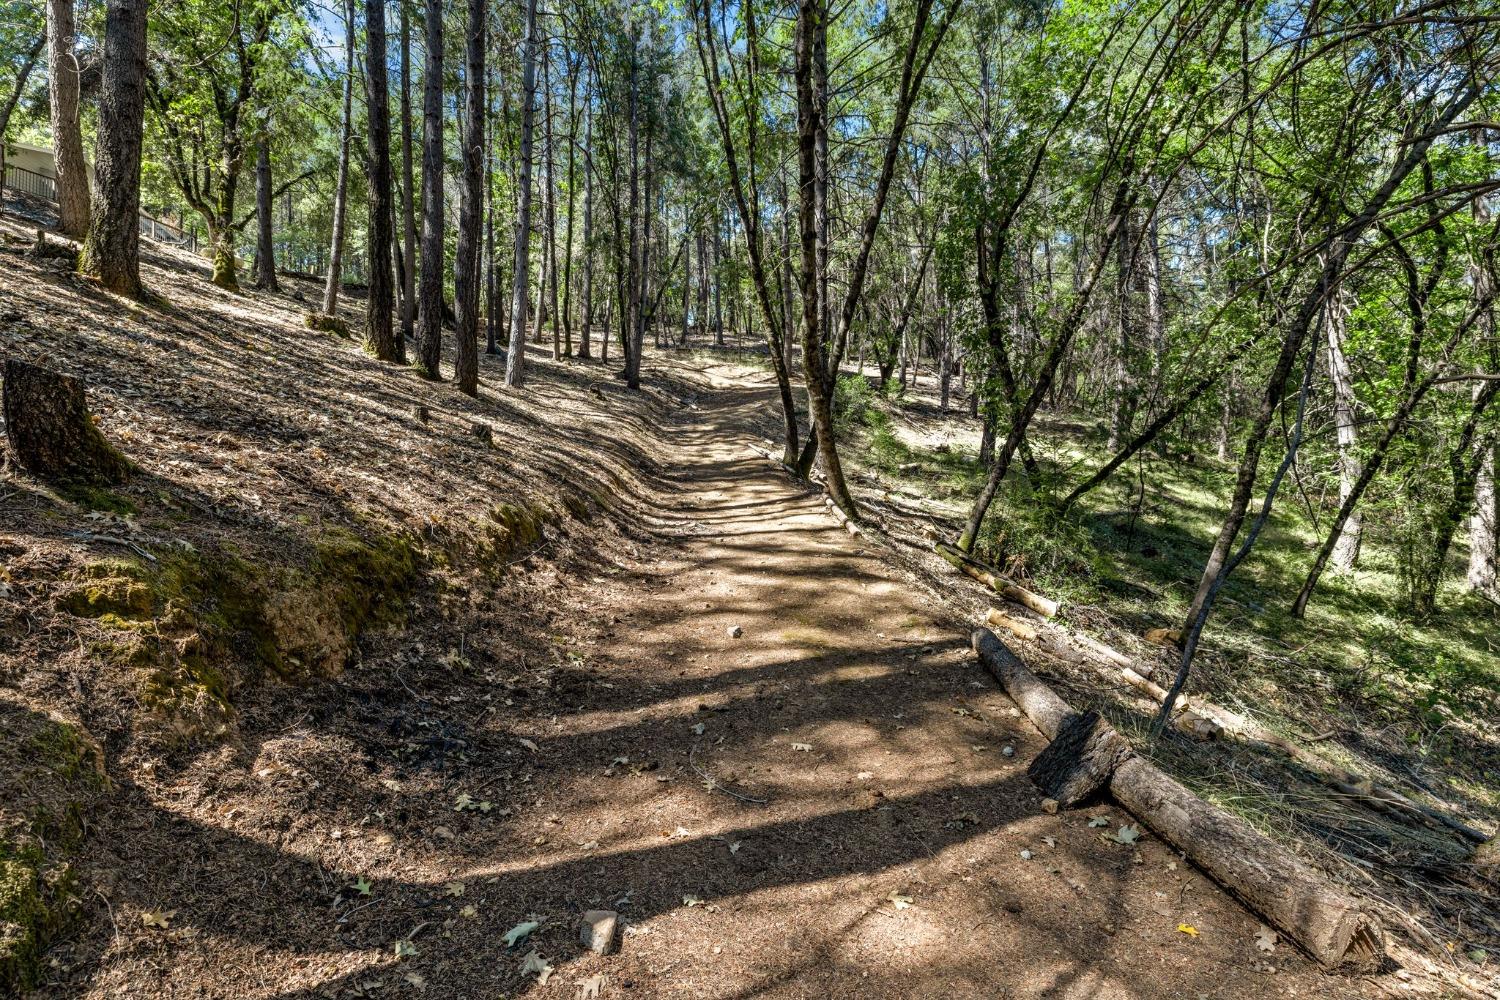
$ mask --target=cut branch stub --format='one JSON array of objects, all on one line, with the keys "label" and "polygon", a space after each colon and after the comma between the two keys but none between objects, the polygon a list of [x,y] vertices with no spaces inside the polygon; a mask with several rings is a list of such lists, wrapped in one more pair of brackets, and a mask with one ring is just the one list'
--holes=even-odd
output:
[{"label": "cut branch stub", "polygon": [[1093,710],[1071,715],[1064,719],[1053,740],[1035,759],[1028,769],[1028,776],[1046,797],[1054,799],[1064,808],[1071,808],[1093,799],[1106,789],[1115,769],[1133,753],[1127,742]]},{"label": "cut branch stub", "polygon": [[94,485],[112,485],[121,482],[132,472],[132,464],[99,433],[89,413],[82,384],[78,380],[13,358],[3,364],[3,410],[7,439],[13,460],[23,469],[47,481]]}]

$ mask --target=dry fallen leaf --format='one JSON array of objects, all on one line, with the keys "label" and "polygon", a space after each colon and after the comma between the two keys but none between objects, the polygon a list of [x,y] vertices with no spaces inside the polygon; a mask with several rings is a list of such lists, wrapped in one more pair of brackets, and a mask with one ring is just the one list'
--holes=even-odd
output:
[{"label": "dry fallen leaf", "polygon": [[1257,949],[1264,953],[1273,953],[1279,937],[1276,932],[1263,925],[1256,931],[1255,942]]},{"label": "dry fallen leaf", "polygon": [[1116,833],[1114,838],[1118,843],[1125,844],[1132,844],[1138,841],[1140,837],[1140,831],[1138,827],[1134,825],[1120,827]]},{"label": "dry fallen leaf", "polygon": [[445,884],[444,889],[447,896],[454,897],[459,897],[463,896],[465,889],[465,884],[461,881],[452,881]]},{"label": "dry fallen leaf", "polygon": [[553,971],[553,966],[534,949],[523,958],[520,968],[521,975],[537,973],[539,983],[545,985]]},{"label": "dry fallen leaf", "polygon": [[410,958],[418,955],[418,951],[412,941],[408,940],[397,940],[394,945],[394,953],[396,958]]},{"label": "dry fallen leaf", "polygon": [[470,904],[463,907],[460,912],[460,915],[467,918],[472,918],[478,916],[478,909],[474,904]]},{"label": "dry fallen leaf", "polygon": [[579,1000],[594,1000],[599,996],[606,977],[602,974],[598,974],[579,982]]},{"label": "dry fallen leaf", "polygon": [[791,743],[791,750],[798,752],[811,752],[812,748],[811,744],[796,742]]},{"label": "dry fallen leaf", "polygon": [[1087,826],[1091,828],[1106,827],[1110,825],[1110,819],[1108,815],[1101,814],[1090,818]]},{"label": "dry fallen leaf", "polygon": [[1177,927],[1177,931],[1192,937],[1199,937],[1199,931],[1191,925],[1183,923],[1179,923]]},{"label": "dry fallen leaf", "polygon": [[517,739],[517,742],[525,748],[533,752],[539,752],[539,748],[538,744],[531,740],[523,737]]},{"label": "dry fallen leaf", "polygon": [[914,897],[894,890],[888,895],[887,900],[892,903],[895,909],[902,910],[910,906],[914,903]]},{"label": "dry fallen leaf", "polygon": [[154,927],[165,930],[169,928],[171,919],[175,916],[175,911],[164,911],[158,909],[142,912],[142,924],[147,927]]}]

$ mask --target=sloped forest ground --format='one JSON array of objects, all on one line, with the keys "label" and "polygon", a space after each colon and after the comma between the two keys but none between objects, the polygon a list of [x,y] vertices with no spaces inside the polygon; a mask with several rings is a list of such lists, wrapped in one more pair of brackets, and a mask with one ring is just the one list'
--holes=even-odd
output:
[{"label": "sloped forest ground", "polygon": [[[1367,976],[1322,973],[1284,943],[1260,951],[1257,921],[1152,836],[1118,837],[1132,818],[1111,807],[1048,816],[1023,772],[1044,741],[974,664],[965,636],[984,595],[942,570],[920,539],[939,476],[901,500],[873,461],[861,477],[876,529],[852,539],[827,516],[819,499],[749,449],[774,400],[770,378],[732,354],[652,353],[643,393],[627,393],[610,364],[535,360],[526,389],[499,391],[500,365],[483,357],[479,400],[365,356],[356,343],[300,325],[316,288],[293,279],[283,294],[225,295],[209,285],[203,262],[148,242],[144,275],[163,302],[131,306],[26,253],[30,228],[0,219],[0,342],[5,352],[82,377],[101,428],[140,468],[122,489],[55,491],[9,469],[0,480],[0,895],[8,951],[40,997],[1156,997],[1441,995],[1481,987],[1482,971],[1397,940],[1386,968]],[[1171,745],[1190,774],[1210,779],[1276,772],[1234,748]],[[576,940],[582,911],[616,909],[625,925],[618,955],[590,955]],[[1456,775],[1494,767],[1493,732],[1450,732]],[[1382,849],[1433,851],[1435,872],[1396,869],[1425,892],[1466,878],[1416,835]],[[1064,614],[1124,645],[1141,622],[1081,605]],[[1075,692],[1107,700],[1097,678],[1037,654],[1032,661]],[[900,420],[917,435],[963,422],[912,407]],[[1436,785],[1450,774],[1399,744],[1392,752]],[[1474,817],[1493,824],[1493,803],[1440,786]],[[1466,940],[1493,940],[1470,922]]]}]

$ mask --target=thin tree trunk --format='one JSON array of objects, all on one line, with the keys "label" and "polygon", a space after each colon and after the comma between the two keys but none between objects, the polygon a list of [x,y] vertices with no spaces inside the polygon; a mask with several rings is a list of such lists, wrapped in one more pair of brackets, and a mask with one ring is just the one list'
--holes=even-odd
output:
[{"label": "thin tree trunk", "polygon": [[522,62],[523,70],[523,99],[520,158],[517,180],[518,196],[511,310],[511,325],[505,382],[510,387],[521,387],[524,377],[525,311],[529,273],[529,253],[531,198],[531,169],[536,91],[535,68],[537,41],[537,0],[527,0]]},{"label": "thin tree trunk", "polygon": [[472,397],[478,394],[478,326],[480,245],[482,241],[481,218],[483,191],[483,131],[485,104],[486,0],[469,0],[465,73],[465,114],[462,157],[463,183],[460,192],[459,221],[455,268],[455,383],[460,391]]},{"label": "thin tree trunk", "polygon": [[400,104],[402,159],[401,171],[403,180],[401,213],[404,260],[400,321],[400,343],[404,352],[405,342],[413,337],[416,312],[415,296],[417,261],[416,250],[415,185],[412,116],[410,5],[414,0],[398,0],[400,17],[401,79]]},{"label": "thin tree trunk", "polygon": [[97,278],[106,289],[137,298],[143,291],[139,275],[139,187],[146,87],[146,64],[147,0],[107,0],[95,173],[96,181],[89,228],[80,259],[80,271]]},{"label": "thin tree trunk", "polygon": [[427,0],[425,14],[425,48],[423,74],[423,108],[421,246],[420,282],[417,289],[416,332],[419,371],[429,378],[441,379],[442,335],[444,315],[445,225],[444,181],[444,40],[442,0]]},{"label": "thin tree trunk", "polygon": [[280,291],[276,271],[273,225],[273,189],[269,137],[262,133],[257,142],[256,187],[257,217],[257,240],[255,264],[255,288],[262,290],[274,292]]},{"label": "thin tree trunk", "polygon": [[[46,44],[46,32],[36,39],[18,68],[13,88],[4,105],[0,107],[0,192],[3,192],[5,171],[6,147],[5,139],[12,116],[21,96]],[[0,199],[0,211],[3,211],[3,199]]]},{"label": "thin tree trunk", "polygon": [[592,148],[593,99],[591,92],[586,92],[586,116],[584,150],[584,165],[585,187],[583,231],[582,235],[584,259],[583,309],[579,357],[588,360],[591,356],[590,342],[593,313],[593,287],[594,265],[593,242],[593,181]]},{"label": "thin tree trunk", "polygon": [[398,359],[392,321],[393,302],[392,255],[393,229],[392,170],[390,151],[390,120],[384,0],[366,0],[366,46],[367,130],[370,156],[368,214],[369,287],[365,325],[366,348],[377,360],[394,362]]},{"label": "thin tree trunk", "polygon": [[826,46],[826,11],[820,0],[799,0],[795,38],[798,121],[798,172],[801,201],[799,224],[801,243],[801,275],[803,359],[810,413],[818,446],[821,451],[828,493],[833,502],[852,520],[858,511],[845,483],[835,440],[824,343],[822,281],[819,267],[822,224],[818,210],[827,204],[816,194],[826,170],[818,163],[818,136],[826,109],[826,92],[816,85],[815,65]]},{"label": "thin tree trunk", "polygon": [[79,116],[79,69],[76,40],[74,0],[47,0],[48,80],[50,95],[50,119],[54,157],[55,188],[59,209],[59,228],[65,235],[84,237],[89,225],[90,193]]},{"label": "thin tree trunk", "polygon": [[553,117],[554,110],[550,78],[550,44],[542,54],[545,161],[545,181],[546,191],[544,203],[545,248],[549,281],[541,288],[542,296],[548,298],[551,324],[553,361],[561,358],[561,334],[559,322],[556,235],[556,195]]},{"label": "thin tree trunk", "polygon": [[322,311],[330,315],[335,314],[342,281],[342,261],[347,209],[348,181],[352,140],[353,86],[355,71],[355,43],[356,33],[354,0],[345,0],[344,8],[346,24],[346,56],[340,148],[333,214],[332,231]]},{"label": "thin tree trunk", "polygon": [[[1348,499],[1360,475],[1361,464],[1357,451],[1357,439],[1355,405],[1352,377],[1344,350],[1344,334],[1347,311],[1339,295],[1334,295],[1326,306],[1325,317],[1329,372],[1334,392],[1333,409],[1336,428],[1339,475],[1339,495],[1341,505]],[[1331,561],[1336,570],[1347,572],[1355,569],[1360,551],[1362,528],[1362,515],[1354,507],[1338,533]]]}]

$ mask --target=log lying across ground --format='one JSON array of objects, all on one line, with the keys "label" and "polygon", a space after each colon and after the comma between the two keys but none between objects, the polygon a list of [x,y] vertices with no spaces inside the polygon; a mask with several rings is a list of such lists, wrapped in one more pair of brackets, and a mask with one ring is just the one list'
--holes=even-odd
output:
[{"label": "log lying across ground", "polygon": [[[1096,784],[1242,902],[1323,965],[1372,967],[1385,957],[1382,925],[1359,900],[1331,885],[1314,868],[1240,820],[1205,801],[1137,755],[1117,749],[1123,740],[1102,720],[1083,717],[1039,679],[987,628],[974,631],[971,643],[981,663],[1049,741],[1061,733],[1084,754],[1073,774],[1070,795],[1077,796],[1090,779]],[[1053,776],[1067,771],[1066,760],[1052,759],[1047,769]],[[1100,762],[1114,764],[1105,774]]]},{"label": "log lying across ground", "polygon": [[1056,617],[1060,607],[1058,603],[1028,590],[949,543],[939,541],[935,546],[935,551],[944,559],[956,568],[987,586],[1008,599],[1046,618]]}]

